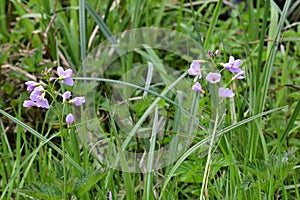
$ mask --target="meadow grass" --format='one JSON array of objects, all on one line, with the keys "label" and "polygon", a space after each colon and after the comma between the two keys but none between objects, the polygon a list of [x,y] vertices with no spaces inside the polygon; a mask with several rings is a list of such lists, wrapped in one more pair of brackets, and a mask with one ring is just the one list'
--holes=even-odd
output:
[{"label": "meadow grass", "polygon": [[[240,5],[229,1],[155,1],[113,1],[71,0],[65,1],[55,0],[43,1],[33,0],[21,1],[0,1],[0,95],[0,178],[0,199],[193,199],[300,199],[299,152],[300,114],[300,48],[300,18],[295,15],[299,1],[286,0],[282,7],[272,0],[243,1]],[[183,33],[198,43],[201,49],[191,49],[199,55],[198,59],[208,58],[206,51],[219,49],[219,54],[213,59],[217,63],[227,63],[230,55],[243,60],[242,68],[246,78],[230,84],[236,96],[219,104],[216,88],[203,84],[206,94],[195,93],[191,90],[193,77],[189,77],[187,71],[193,58],[147,47],[136,49],[123,55],[122,49],[115,48],[118,59],[110,64],[103,79],[92,76],[87,78],[76,77],[76,73],[82,72],[83,77],[89,72],[90,63],[85,61],[94,48],[106,39],[111,46],[119,43],[114,34],[143,27],[158,27]],[[86,85],[81,87],[82,92],[97,89],[97,93],[85,103],[93,102],[98,115],[97,121],[89,121],[83,107],[78,111],[82,113],[79,125],[86,123],[92,124],[104,135],[97,142],[101,143],[105,139],[115,145],[103,154],[112,154],[117,149],[121,150],[113,162],[120,163],[120,168],[110,168],[105,161],[94,155],[88,145],[88,137],[79,137],[90,134],[89,127],[67,127],[62,116],[55,113],[61,106],[51,103],[54,110],[22,107],[23,101],[29,97],[23,82],[31,78],[39,79],[45,67],[56,69],[58,65],[73,69],[76,81],[83,81]],[[123,91],[125,96],[135,87],[143,97],[140,103],[132,104],[130,114],[135,123],[126,133],[115,117],[123,111],[116,108],[108,97],[114,94],[114,89],[129,87]],[[169,144],[173,138],[174,142],[167,159],[174,161],[158,170],[154,151]],[[130,173],[131,164],[123,151],[130,151],[136,153],[151,152],[136,167],[143,169],[137,173]],[[149,70],[145,88],[131,81],[130,71],[135,70],[136,76],[141,75],[139,64],[146,64]],[[161,71],[162,80],[168,82],[167,86],[154,91],[150,86],[151,80],[156,78],[152,67]],[[135,138],[136,133],[146,124],[150,113],[153,121],[149,138]],[[178,146],[182,140],[192,141],[185,151],[177,158]],[[161,66],[165,63],[181,73],[174,78]],[[165,116],[167,124],[162,138],[160,134],[160,115]],[[61,85],[54,94],[56,99],[69,87]],[[177,83],[190,84],[189,89],[181,91],[177,88]],[[231,78],[229,73],[224,73],[224,82],[229,82]],[[186,113],[189,120],[179,117]],[[194,131],[193,126],[199,126],[193,138]],[[224,68],[215,64],[215,70]],[[184,98],[191,93],[189,101]],[[129,41],[136,40],[133,34]],[[177,133],[181,139],[174,139]],[[188,124],[183,128],[178,124]]]}]

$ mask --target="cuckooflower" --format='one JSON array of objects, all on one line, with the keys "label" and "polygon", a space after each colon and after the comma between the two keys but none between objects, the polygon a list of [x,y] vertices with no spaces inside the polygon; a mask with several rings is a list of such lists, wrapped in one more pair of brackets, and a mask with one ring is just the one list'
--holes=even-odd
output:
[{"label": "cuckooflower", "polygon": [[244,75],[245,71],[242,70],[236,74],[232,79],[233,80],[240,79],[244,79],[245,78]]},{"label": "cuckooflower", "polygon": [[41,94],[43,95],[30,95],[31,102],[32,100],[38,108],[39,107],[40,107],[48,109],[50,108],[50,106],[47,99],[44,97],[45,93]]},{"label": "cuckooflower", "polygon": [[25,100],[23,103],[23,107],[30,107],[37,106],[35,102],[31,100]]},{"label": "cuckooflower", "polygon": [[75,106],[79,106],[83,104],[84,102],[85,104],[85,97],[76,97],[69,101],[70,104],[74,104]]},{"label": "cuckooflower", "polygon": [[40,86],[34,88],[34,89],[30,95],[30,96],[35,95],[41,96],[45,91],[44,87],[40,85]]},{"label": "cuckooflower", "polygon": [[206,80],[210,82],[211,83],[215,83],[220,82],[221,78],[221,74],[217,73],[213,73],[211,72],[206,76]]},{"label": "cuckooflower", "polygon": [[219,90],[219,96],[225,98],[230,98],[234,97],[235,93],[234,95],[233,91],[227,88],[220,87]]},{"label": "cuckooflower", "polygon": [[[23,107],[31,107],[35,106],[48,109],[50,108],[50,106],[47,99],[43,96],[45,96],[45,89],[41,85],[39,86],[34,88],[31,94],[30,95],[30,100],[25,100],[23,103]],[[29,85],[33,85],[31,82]]]},{"label": "cuckooflower", "polygon": [[71,92],[70,91],[66,91],[62,96],[63,98],[63,102],[67,101],[65,100],[68,99],[71,97]]},{"label": "cuckooflower", "polygon": [[69,126],[73,123],[74,119],[74,117],[70,112],[66,117],[66,122],[68,125]]},{"label": "cuckooflower", "polygon": [[202,87],[199,82],[196,82],[192,87],[193,90],[197,92],[205,93],[205,92],[202,88]]},{"label": "cuckooflower", "polygon": [[239,68],[242,63],[243,62],[239,59],[235,60],[233,56],[230,56],[229,61],[228,63],[223,64],[223,67],[228,70],[232,73],[240,73],[238,72],[243,71]]},{"label": "cuckooflower", "polygon": [[73,72],[72,71],[71,69],[64,70],[62,67],[58,67],[57,70],[59,77],[58,79],[63,81],[61,82],[67,85],[72,86],[73,86],[73,81],[72,76],[71,78]]},{"label": "cuckooflower", "polygon": [[35,82],[36,81],[28,81],[24,83],[26,84],[24,85],[27,85],[27,91],[31,91],[35,89],[35,87],[36,87],[40,84]]},{"label": "cuckooflower", "polygon": [[193,76],[196,76],[194,82],[199,78],[199,80],[202,76],[202,75],[200,67],[200,61],[198,60],[193,60],[190,66],[190,69],[188,71],[189,74]]}]

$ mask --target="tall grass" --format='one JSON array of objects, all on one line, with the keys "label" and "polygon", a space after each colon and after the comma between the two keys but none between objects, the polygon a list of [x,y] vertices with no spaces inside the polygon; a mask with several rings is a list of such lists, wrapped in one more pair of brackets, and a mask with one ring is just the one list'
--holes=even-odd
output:
[{"label": "tall grass", "polygon": [[[0,33],[1,49],[7,45],[11,47],[1,61],[1,70],[0,93],[5,101],[5,107],[0,103],[0,155],[0,199],[109,199],[168,199],[244,199],[291,199],[300,197],[299,186],[299,114],[300,110],[299,91],[299,40],[289,40],[290,37],[299,39],[299,25],[291,28],[288,16],[292,5],[292,0],[286,0],[282,10],[273,0],[259,1],[246,1],[239,5],[235,4],[224,5],[221,1],[177,1],[113,1],[101,2],[88,0],[52,1],[11,1],[0,1]],[[103,78],[79,78],[75,81],[98,82],[95,98],[95,108],[100,116],[97,122],[99,131],[121,152],[127,150],[139,153],[148,153],[143,166],[146,171],[130,174],[126,156],[120,152],[114,161],[121,163],[122,171],[110,168],[100,161],[87,146],[88,138],[79,138],[79,134],[88,135],[90,130],[81,128],[82,134],[74,126],[70,129],[59,128],[59,122],[52,111],[37,111],[33,108],[27,110],[21,106],[26,94],[19,96],[24,90],[23,80],[27,79],[26,57],[32,52],[42,49],[42,60],[35,71],[30,71],[35,77],[40,77],[40,70],[49,62],[51,67],[58,64],[87,74],[85,60],[89,52],[107,38],[113,47],[119,42],[113,35],[124,31],[146,26],[172,29],[186,34],[203,46],[205,51],[219,49],[220,54],[215,57],[216,62],[227,63],[230,55],[243,60],[242,68],[246,71],[246,79],[234,82],[231,86],[235,91],[235,98],[223,104],[225,112],[216,116],[223,123],[218,123],[210,118],[215,115],[213,94],[198,95],[190,96],[191,101],[190,110],[185,110],[186,104],[183,97],[191,91],[175,91],[176,97],[172,93],[176,85],[189,78],[186,71],[192,58],[183,57],[154,49],[137,49],[124,55],[120,49],[114,48],[121,58],[110,65]],[[116,111],[111,108],[112,102],[107,97],[113,94],[111,85],[133,88],[143,92],[143,102],[132,107],[130,113],[136,124],[125,134],[115,119]],[[156,158],[153,152],[173,139],[173,134],[184,135],[187,141],[193,133],[192,124],[197,123],[198,129],[196,135],[188,149],[173,163],[162,169],[155,170]],[[162,76],[169,81],[167,87],[157,91],[151,90],[150,80],[155,79],[150,67],[164,63],[183,73],[176,79],[162,70]],[[135,83],[117,80],[141,63],[146,63],[149,69],[146,87],[142,87]],[[147,117],[153,112],[154,117],[149,140],[136,138],[137,131],[147,122]],[[161,139],[159,133],[159,115],[165,115],[169,124],[164,129],[171,127]],[[178,124],[182,123],[181,114],[187,112],[190,119],[184,133]],[[169,161],[177,155],[177,146],[182,141],[176,140],[170,152]],[[198,59],[202,59],[203,49],[193,49],[190,51],[199,53]],[[13,82],[17,97],[5,83]],[[15,65],[21,70],[12,70],[8,71],[7,65]],[[230,13],[227,19],[221,20],[225,12]],[[65,144],[59,140],[60,135],[64,135]],[[229,74],[224,74],[225,80],[230,81]],[[89,123],[82,114],[82,123]],[[6,12],[6,8],[11,8],[13,12]],[[211,124],[216,126],[211,133]],[[162,108],[169,108],[162,113]],[[136,39],[132,35],[131,42]],[[195,123],[195,116],[199,117]]]}]

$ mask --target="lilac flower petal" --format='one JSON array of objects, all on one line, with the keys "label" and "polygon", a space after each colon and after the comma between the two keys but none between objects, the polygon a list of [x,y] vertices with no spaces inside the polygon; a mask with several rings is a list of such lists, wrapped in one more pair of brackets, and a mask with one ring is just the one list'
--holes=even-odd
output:
[{"label": "lilac flower petal", "polygon": [[233,66],[231,67],[235,68],[239,68],[242,63],[243,62],[239,59],[237,61],[236,59],[233,63]]},{"label": "lilac flower petal", "polygon": [[220,87],[219,90],[219,96],[225,98],[230,98],[234,97],[235,93],[234,95],[233,91],[227,88]]},{"label": "lilac flower petal", "polygon": [[197,91],[195,92],[200,92],[204,93],[204,89],[203,91],[202,87],[199,82],[197,82],[192,86],[192,90]]},{"label": "lilac flower petal", "polygon": [[234,61],[235,60],[233,56],[230,56],[229,58],[229,62],[231,65]]},{"label": "lilac flower petal", "polygon": [[41,95],[35,94],[31,94],[30,96],[30,100],[35,101],[39,101],[41,97]]},{"label": "lilac flower petal", "polygon": [[75,106],[79,106],[83,104],[84,102],[85,104],[85,97],[75,97],[75,98],[69,101],[71,103],[75,105]]},{"label": "lilac flower petal", "polygon": [[62,80],[62,83],[67,84],[65,85],[73,86],[73,79],[71,77],[73,72],[72,69],[69,69],[65,70],[61,67],[58,67],[57,70],[59,76],[59,80]]},{"label": "lilac flower petal", "polygon": [[69,99],[71,96],[71,92],[69,91],[67,91],[62,95],[63,99]]},{"label": "lilac flower petal", "polygon": [[72,124],[74,120],[74,116],[70,113],[66,116],[66,122],[69,126],[70,125]]},{"label": "lilac flower petal", "polygon": [[41,107],[44,108],[49,109],[50,107],[50,106],[47,99],[45,98],[43,98],[41,102]]},{"label": "lilac flower petal", "polygon": [[228,70],[232,73],[240,73],[238,72],[243,71],[239,68],[242,63],[243,62],[239,59],[235,60],[233,56],[230,56],[229,61],[228,63],[223,64],[223,67]]},{"label": "lilac flower petal", "polygon": [[189,75],[193,75],[193,76],[197,75],[197,72],[193,70],[195,69],[190,68],[188,71]]},{"label": "lilac flower petal", "polygon": [[64,76],[64,69],[62,67],[58,67],[57,70],[59,76]]},{"label": "lilac flower petal", "polygon": [[239,68],[233,68],[229,69],[230,72],[235,73],[240,73],[238,72],[243,71]]},{"label": "lilac flower petal", "polygon": [[242,75],[240,75],[235,78],[240,80],[246,78]]},{"label": "lilac flower petal", "polygon": [[23,103],[23,107],[31,107],[36,106],[35,102],[30,100],[25,100]]},{"label": "lilac flower petal", "polygon": [[107,191],[109,192],[109,197],[108,198],[109,200],[113,200],[112,193],[111,191]]},{"label": "lilac flower petal", "polygon": [[62,80],[62,83],[67,84],[65,85],[73,86],[73,79],[69,77],[70,78],[66,78]]},{"label": "lilac flower petal", "polygon": [[41,93],[43,93],[45,89],[44,90],[43,86],[37,86],[39,87],[35,87],[31,94],[32,95],[39,95],[39,96],[43,94]]},{"label": "lilac flower petal", "polygon": [[54,77],[50,77],[50,81],[53,81],[57,79]]},{"label": "lilac flower petal", "polygon": [[58,67],[57,70],[59,76],[63,78],[67,78],[71,77],[73,72],[72,69],[69,69],[65,70],[61,67]]},{"label": "lilac flower petal", "polygon": [[50,106],[47,99],[41,96],[40,97],[38,101],[36,101],[36,105],[39,107],[49,109],[50,107]]},{"label": "lilac flower petal", "polygon": [[190,69],[188,71],[189,75],[195,76],[199,76],[197,77],[200,78],[202,77],[201,70],[200,61],[196,60],[193,60],[190,66]]},{"label": "lilac flower petal", "polygon": [[220,82],[221,78],[221,74],[217,73],[213,73],[211,72],[206,76],[206,80],[210,82],[211,83],[215,83]]},{"label": "lilac flower petal", "polygon": [[229,70],[230,69],[232,65],[228,63],[226,63],[222,66],[226,69]]},{"label": "lilac flower petal", "polygon": [[24,85],[27,85],[27,91],[32,91],[37,85],[38,84],[34,81],[28,81],[24,83],[26,84]]},{"label": "lilac flower petal", "polygon": [[244,79],[245,78],[244,75],[245,71],[242,70],[236,74],[232,79],[233,80],[240,79]]},{"label": "lilac flower petal", "polygon": [[72,69],[68,69],[64,71],[64,75],[67,79],[67,77],[71,77],[73,72],[72,73]]}]

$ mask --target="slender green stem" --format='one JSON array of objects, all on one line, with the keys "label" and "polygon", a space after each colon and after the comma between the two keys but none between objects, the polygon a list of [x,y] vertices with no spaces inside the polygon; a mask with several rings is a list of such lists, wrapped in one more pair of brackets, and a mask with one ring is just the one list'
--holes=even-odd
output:
[{"label": "slender green stem", "polygon": [[64,199],[67,199],[67,180],[66,173],[67,175],[66,166],[66,162],[65,153],[66,155],[65,151],[64,136],[62,131],[62,127],[61,130],[61,141],[62,145],[63,157],[63,164],[64,168],[63,166],[64,186]]},{"label": "slender green stem", "polygon": [[65,139],[64,141],[63,126],[62,121],[64,113],[65,105],[64,103],[63,108],[62,114],[60,119],[59,117],[60,130],[61,136],[61,140],[63,155],[63,168],[64,184],[64,198],[65,200],[68,199],[67,188],[67,170],[66,165],[67,167],[66,160],[65,143],[64,144]]},{"label": "slender green stem", "polygon": [[209,173],[210,169],[211,160],[212,150],[214,142],[215,136],[216,136],[218,121],[218,111],[216,108],[216,119],[215,119],[213,131],[208,152],[208,155],[206,165],[202,182],[202,184],[200,196],[200,200],[205,199],[204,196],[205,185],[206,186],[207,186]]}]

